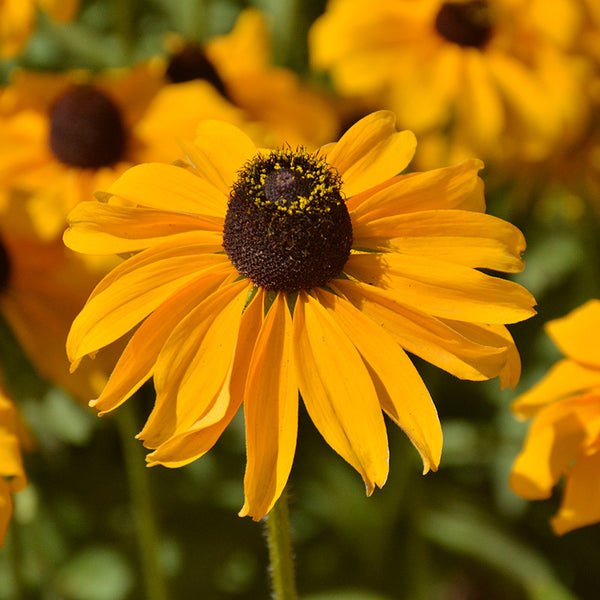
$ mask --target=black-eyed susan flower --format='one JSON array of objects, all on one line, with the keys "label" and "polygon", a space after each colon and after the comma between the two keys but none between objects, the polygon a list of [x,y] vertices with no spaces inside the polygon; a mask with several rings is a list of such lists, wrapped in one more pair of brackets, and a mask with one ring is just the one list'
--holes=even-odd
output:
[{"label": "black-eyed susan flower", "polygon": [[397,176],[410,162],[417,143],[411,131],[396,131],[394,114],[383,111],[364,118],[347,131],[339,141],[312,153],[302,149],[260,150],[238,128],[216,121],[201,122],[194,143],[185,145],[190,167],[147,163],[130,169],[94,202],[82,203],[71,212],[65,243],[80,252],[134,254],[100,282],[71,328],[66,349],[74,367],[84,358],[136,327],[101,396],[93,404],[103,414],[116,408],[152,376],[157,394],[156,404],[139,436],[150,449],[149,463],[177,467],[197,459],[211,448],[243,403],[247,451],[244,514],[259,519],[269,511],[287,483],[296,446],[299,391],[309,415],[327,442],[363,476],[368,494],[387,480],[388,444],[382,411],[404,430],[423,458],[424,472],[438,467],[443,439],[435,407],[406,350],[464,379],[483,380],[499,375],[503,386],[516,384],[520,370],[519,355],[505,325],[532,316],[534,298],[518,284],[483,273],[478,269],[512,272],[522,269],[523,235],[512,225],[485,213],[480,160],[434,171]]},{"label": "black-eyed susan flower", "polygon": [[60,74],[48,74],[20,71],[15,75],[13,83],[5,89],[0,102],[0,160],[0,211],[16,197],[27,209],[38,235],[45,239],[60,237],[65,226],[65,216],[76,203],[90,199],[95,189],[106,189],[121,173],[134,164],[151,161],[170,162],[183,155],[176,141],[177,136],[187,134],[201,118],[212,118],[226,120],[244,126],[245,118],[243,112],[226,101],[206,82],[197,81],[175,86],[164,86],[163,70],[152,64],[146,64],[130,69],[118,69],[99,76],[77,71]]},{"label": "black-eyed susan flower", "polygon": [[27,484],[27,480],[22,461],[21,450],[23,439],[23,428],[19,421],[15,406],[0,388],[0,548],[4,543],[7,528],[13,513],[13,507],[12,494],[23,490]]},{"label": "black-eyed susan flower", "polygon": [[73,19],[78,9],[79,0],[0,0],[0,57],[7,57],[14,56],[22,50],[27,40],[34,30],[36,17],[38,8],[42,9],[53,19],[59,22],[66,22]]},{"label": "black-eyed susan flower", "polygon": [[577,136],[585,126],[587,115],[585,96],[587,70],[579,58],[571,55],[583,24],[582,4],[573,0],[556,0],[549,2],[531,2],[527,0],[423,0],[331,0],[324,15],[317,19],[311,31],[310,44],[313,66],[330,71],[336,90],[348,96],[379,97],[379,106],[395,110],[401,124],[423,135],[434,136],[431,149],[423,156],[422,162],[435,162],[440,155],[455,157],[476,156],[495,161],[515,158],[533,162],[542,160]]},{"label": "black-eyed susan flower", "polygon": [[519,418],[533,418],[524,446],[513,467],[510,481],[511,487],[517,494],[531,500],[548,498],[561,478],[566,480],[561,506],[551,522],[554,532],[560,535],[577,528],[600,521],[600,343],[597,336],[600,331],[600,301],[595,299],[589,301],[566,316],[548,323],[545,329],[565,357],[553,366],[544,378],[531,389],[517,398],[513,405],[514,411]]}]

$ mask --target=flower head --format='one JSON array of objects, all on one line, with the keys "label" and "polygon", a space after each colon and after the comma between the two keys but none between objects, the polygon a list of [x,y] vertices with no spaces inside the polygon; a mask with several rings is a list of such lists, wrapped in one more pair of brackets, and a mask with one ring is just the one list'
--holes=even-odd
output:
[{"label": "flower head", "polygon": [[299,149],[258,150],[248,137],[232,125],[208,120],[200,124],[193,144],[185,145],[190,167],[150,164],[131,168],[94,202],[82,203],[71,212],[65,243],[79,252],[134,253],[100,283],[73,324],[66,346],[72,365],[137,326],[104,391],[93,404],[104,414],[120,405],[151,376],[157,391],[156,405],[139,437],[154,451],[147,460],[176,468],[207,453],[243,403],[247,443],[246,501],[241,512],[258,520],[270,510],[288,479],[296,446],[298,391],[311,418],[327,442],[363,476],[368,494],[386,481],[388,470],[387,436],[382,410],[405,431],[423,458],[424,472],[438,467],[443,437],[434,404],[405,350],[415,354],[460,377],[478,381],[499,375],[503,385],[515,385],[520,369],[518,353],[505,325],[533,315],[534,298],[521,286],[477,270],[520,271],[524,240],[519,230],[485,213],[479,160],[435,171],[397,176],[411,161],[417,141],[411,131],[396,132],[394,115],[384,111],[364,117],[337,142],[312,153]]},{"label": "flower head", "polygon": [[579,527],[600,521],[600,386],[600,346],[597,335],[600,330],[600,300],[591,300],[566,316],[550,322],[546,326],[547,332],[566,357],[554,365],[545,377],[529,391],[518,397],[513,405],[514,412],[521,418],[533,418],[524,446],[513,467],[510,483],[516,493],[528,499],[541,499],[550,497],[553,488],[563,476],[567,480],[561,507],[552,521],[552,527],[558,535]]},{"label": "flower head", "polygon": [[446,145],[445,156],[460,157],[480,156],[495,161],[521,160],[539,162],[574,139],[584,130],[587,117],[585,93],[588,72],[572,54],[584,19],[580,3],[572,0],[557,0],[553,2],[531,2],[527,0],[422,0],[330,0],[325,12],[313,25],[310,37],[311,60],[316,68],[330,70],[336,90],[348,97],[377,98],[378,105],[395,110],[401,124],[423,135],[433,136],[431,145]]}]

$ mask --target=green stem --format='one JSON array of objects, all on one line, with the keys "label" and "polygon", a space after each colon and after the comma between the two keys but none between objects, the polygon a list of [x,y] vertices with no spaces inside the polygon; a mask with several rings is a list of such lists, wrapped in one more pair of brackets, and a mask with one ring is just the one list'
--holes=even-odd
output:
[{"label": "green stem", "polygon": [[144,453],[140,444],[135,438],[137,427],[134,410],[130,402],[126,402],[119,410],[116,417],[120,434],[125,460],[131,495],[131,504],[135,523],[142,574],[145,584],[146,592],[144,597],[150,600],[167,600],[168,596],[164,577],[160,564],[156,521],[152,505],[149,476],[144,460]]},{"label": "green stem", "polygon": [[23,563],[19,537],[18,524],[14,522],[14,514],[6,536],[4,550],[8,555],[11,571],[13,578],[13,587],[11,599],[20,600],[26,596],[24,596],[25,585],[22,570]]},{"label": "green stem", "polygon": [[266,528],[270,565],[270,570],[273,588],[273,596],[275,600],[297,600],[297,594],[295,586],[294,565],[290,536],[289,515],[286,490],[284,490],[277,502],[266,517]]}]

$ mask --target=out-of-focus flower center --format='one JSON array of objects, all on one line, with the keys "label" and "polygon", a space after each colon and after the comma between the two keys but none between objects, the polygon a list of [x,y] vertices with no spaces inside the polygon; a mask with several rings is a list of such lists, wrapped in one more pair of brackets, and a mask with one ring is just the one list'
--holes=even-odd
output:
[{"label": "out-of-focus flower center", "polygon": [[200,79],[208,81],[222,95],[228,99],[228,95],[226,87],[213,64],[209,61],[203,49],[196,45],[188,44],[171,57],[166,71],[166,75],[172,83],[180,83]]},{"label": "out-of-focus flower center", "polygon": [[8,283],[10,278],[11,270],[11,266],[10,259],[8,253],[4,244],[0,237],[0,294],[8,287]]},{"label": "out-of-focus flower center", "polygon": [[489,40],[492,34],[492,27],[488,3],[484,0],[473,0],[466,2],[446,2],[442,4],[435,21],[435,27],[438,33],[449,41],[465,47],[483,48]]},{"label": "out-of-focus flower center", "polygon": [[238,272],[264,288],[289,292],[322,286],[340,273],[349,256],[352,243],[352,227],[350,217],[341,193],[341,181],[337,173],[322,159],[303,150],[281,149],[265,155],[258,154],[241,169],[231,192],[223,233],[223,245],[230,260]]},{"label": "out-of-focus flower center", "polygon": [[52,152],[57,159],[65,164],[82,168],[98,168],[111,165],[122,159],[126,145],[126,133],[119,109],[103,92],[89,85],[74,85],[58,98],[53,107],[50,116],[50,125],[49,144]]}]

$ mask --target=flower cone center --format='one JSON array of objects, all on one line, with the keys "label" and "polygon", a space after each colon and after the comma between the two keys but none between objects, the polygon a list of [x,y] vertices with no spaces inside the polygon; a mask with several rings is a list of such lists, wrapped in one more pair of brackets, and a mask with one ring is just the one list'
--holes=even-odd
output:
[{"label": "flower cone center", "polygon": [[57,159],[65,164],[82,168],[98,168],[111,165],[122,159],[126,144],[126,133],[119,109],[103,92],[89,85],[77,85],[72,87],[59,97],[51,111],[49,143],[52,152]]},{"label": "flower cone center", "polygon": [[196,45],[188,44],[171,57],[166,72],[168,79],[174,83],[180,83],[199,79],[207,81],[223,96],[229,98],[226,87],[213,64],[209,61],[203,49]]},{"label": "flower cone center", "polygon": [[350,217],[341,193],[340,177],[319,157],[301,150],[292,151],[285,149],[254,157],[241,170],[231,192],[223,233],[223,247],[237,271],[265,289],[290,292],[322,286],[340,273],[349,256],[352,243],[352,229]]},{"label": "flower cone center", "polygon": [[483,48],[489,40],[492,34],[492,30],[489,6],[485,0],[474,0],[467,2],[446,2],[442,4],[435,21],[435,27],[439,34],[449,41],[464,47]]}]

